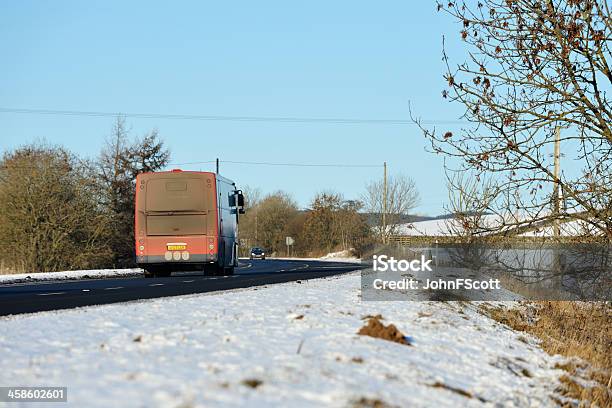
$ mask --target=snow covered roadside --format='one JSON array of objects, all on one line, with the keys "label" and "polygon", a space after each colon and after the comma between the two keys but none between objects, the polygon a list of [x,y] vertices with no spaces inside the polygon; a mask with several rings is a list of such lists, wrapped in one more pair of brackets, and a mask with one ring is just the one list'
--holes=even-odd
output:
[{"label": "snow covered roadside", "polygon": [[359,263],[361,262],[361,260],[353,256],[349,250],[345,250],[337,252],[330,253],[320,258],[321,260],[330,261],[348,262]]},{"label": "snow covered roadside", "polygon": [[275,257],[270,259],[294,260],[298,260],[325,261],[333,262],[356,263],[361,263],[362,260],[352,255],[350,251],[346,250],[342,251],[329,253],[319,258],[309,258],[287,257]]},{"label": "snow covered roadside", "polygon": [[[393,406],[556,406],[550,398],[561,372],[553,368],[556,358],[550,357],[538,347],[534,338],[514,331],[480,314],[475,303],[455,302],[360,302],[360,278],[358,272],[348,275],[205,295],[195,295],[0,318],[0,352],[2,359],[0,382],[3,386],[45,385],[68,386],[68,406],[155,406],[159,407],[240,406],[374,406],[376,401]],[[414,342],[411,346],[355,334],[364,325],[363,316],[381,314],[385,324],[393,323]]]},{"label": "snow covered roadside", "polygon": [[288,257],[274,257],[272,258],[266,258],[272,260],[276,259],[279,260],[302,261],[324,261],[331,262],[354,263],[359,264],[363,261],[361,259],[353,257],[345,257],[347,258],[339,257],[330,257],[310,258]]},{"label": "snow covered roadside", "polygon": [[143,274],[143,270],[139,268],[133,268],[131,269],[110,269],[88,270],[82,270],[55,272],[28,273],[0,275],[0,284],[18,283],[22,283],[42,281],[70,280],[85,279],[94,279],[118,277],[138,276]]}]

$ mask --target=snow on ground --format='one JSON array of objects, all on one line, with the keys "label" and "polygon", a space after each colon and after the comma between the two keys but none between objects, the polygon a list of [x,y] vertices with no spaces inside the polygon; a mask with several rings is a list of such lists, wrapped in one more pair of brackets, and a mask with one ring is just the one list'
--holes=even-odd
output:
[{"label": "snow on ground", "polygon": [[88,270],[82,270],[55,272],[27,273],[0,275],[0,284],[19,283],[41,281],[68,280],[87,279],[109,278],[118,277],[137,276],[143,273],[142,269],[136,268],[130,269],[110,269]]},{"label": "snow on ground", "polygon": [[[437,219],[421,221],[411,223],[399,224],[398,227],[397,235],[418,236],[449,236],[455,234],[457,230],[462,232],[463,228],[460,221],[454,218],[444,218],[442,219]],[[499,225],[500,219],[495,215],[486,214],[482,216],[481,222],[485,225],[492,227]]]},{"label": "snow on ground", "polygon": [[351,250],[343,250],[336,252],[332,252],[318,258],[310,258],[288,257],[275,257],[270,259],[294,260],[298,260],[305,261],[303,260],[320,261],[338,262],[353,263],[361,263],[361,259],[357,258],[352,254]]},{"label": "snow on ground", "polygon": [[331,261],[348,262],[359,263],[361,260],[355,257],[350,250],[342,250],[344,251],[333,252],[321,257],[320,260]]},{"label": "snow on ground", "polygon": [[[598,231],[594,226],[590,225],[583,221],[567,221],[559,224],[559,228],[561,236],[570,236],[593,235],[597,235]],[[553,226],[546,226],[521,234],[521,236],[526,236],[549,237],[554,236],[554,230]]]},{"label": "snow on ground", "polygon": [[433,220],[429,220],[410,223],[400,224],[398,227],[397,235],[416,236],[440,236],[451,235],[449,231],[449,223],[453,223],[454,220],[448,219],[437,219]]},{"label": "snow on ground", "polygon": [[[3,386],[44,385],[67,386],[69,406],[119,407],[124,406],[167,407],[232,406],[371,406],[357,403],[378,400],[393,406],[445,407],[468,406],[555,406],[550,397],[562,372],[553,368],[556,359],[543,352],[532,337],[512,330],[480,314],[475,303],[443,302],[368,302],[360,300],[360,275],[354,273],[342,276],[211,294],[176,297],[0,318],[0,354],[2,358],[0,382]],[[381,313],[385,324],[393,323],[413,341],[412,347],[355,334],[364,323],[362,317]]]},{"label": "snow on ground", "polygon": [[[453,235],[455,231],[463,231],[459,221],[453,218],[445,218],[443,219],[437,219],[400,224],[397,227],[397,235],[412,236],[448,236]],[[568,221],[560,223],[560,234],[563,236],[575,236],[593,234],[598,233],[596,228],[583,221]],[[520,234],[518,236],[531,236],[548,237],[553,236],[554,231],[552,226],[546,226]],[[500,224],[500,220],[498,216],[494,215],[484,215],[482,219],[483,224],[489,226],[494,227]],[[508,222],[511,223],[515,222],[512,217],[508,217]]]}]

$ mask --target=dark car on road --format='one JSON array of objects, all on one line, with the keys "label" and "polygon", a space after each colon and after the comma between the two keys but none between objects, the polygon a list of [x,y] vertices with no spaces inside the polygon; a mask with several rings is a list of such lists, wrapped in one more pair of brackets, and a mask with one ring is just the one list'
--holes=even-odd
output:
[{"label": "dark car on road", "polygon": [[250,260],[258,258],[261,259],[266,259],[266,255],[264,250],[262,248],[256,247],[252,247],[250,253]]}]

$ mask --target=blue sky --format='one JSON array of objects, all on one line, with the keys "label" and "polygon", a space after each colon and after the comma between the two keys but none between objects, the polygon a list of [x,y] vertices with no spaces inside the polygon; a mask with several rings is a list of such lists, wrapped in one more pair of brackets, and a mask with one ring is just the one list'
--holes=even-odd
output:
[{"label": "blue sky", "polygon": [[[408,119],[408,101],[419,115],[429,120],[457,120],[462,107],[447,103],[440,97],[443,86],[441,52],[442,34],[446,34],[449,47],[460,52],[458,28],[447,16],[437,13],[434,2],[389,1],[385,2],[329,1],[291,2],[205,2],[201,1],[147,2],[18,1],[0,5],[0,107],[11,108],[245,116],[335,117],[362,119]],[[403,173],[414,178],[423,198],[417,213],[440,214],[447,197],[441,158],[424,151],[426,142],[416,127],[407,125],[268,123],[127,118],[135,136],[156,127],[168,146],[176,163],[212,160],[313,163],[380,164],[387,160],[391,174]],[[221,172],[241,184],[259,187],[266,193],[280,189],[290,192],[303,207],[320,190],[337,190],[349,198],[359,198],[366,182],[382,176],[382,168],[303,168],[224,164]],[[5,151],[38,139],[63,145],[83,156],[96,156],[112,126],[113,118],[32,115],[0,113],[0,150]],[[210,170],[211,165],[195,165],[183,169]],[[441,125],[443,129],[453,130],[453,126]]]}]

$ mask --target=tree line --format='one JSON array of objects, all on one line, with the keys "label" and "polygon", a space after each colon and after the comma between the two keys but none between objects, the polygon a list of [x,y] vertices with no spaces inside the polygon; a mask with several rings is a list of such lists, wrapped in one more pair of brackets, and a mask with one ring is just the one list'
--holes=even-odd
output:
[{"label": "tree line", "polygon": [[[292,255],[309,256],[317,256],[337,251],[349,251],[358,257],[375,242],[386,242],[390,236],[397,234],[402,216],[406,215],[420,203],[420,197],[414,180],[404,175],[388,177],[386,190],[382,178],[368,182],[359,200],[345,199],[341,193],[332,191],[319,192],[314,196],[305,210],[300,210],[297,204],[287,192],[279,191],[262,197],[258,189],[245,188],[247,211],[240,224],[241,248],[244,255],[253,246],[259,246],[276,255],[286,254],[289,250],[286,246],[286,237],[293,237],[295,242],[290,250]],[[386,210],[386,218],[384,225],[381,215]],[[384,200],[385,189],[387,194],[386,206]]]},{"label": "tree line", "polygon": [[[136,175],[142,172],[159,171],[169,165],[170,151],[155,129],[133,139],[125,120],[120,118],[114,122],[111,133],[98,154],[92,159],[82,158],[63,147],[40,142],[22,146],[5,153],[0,159],[0,246],[5,249],[0,254],[0,273],[134,267],[134,199]],[[392,222],[418,204],[418,193],[412,179],[399,176],[388,181],[388,226],[382,229],[379,215],[381,208],[382,178],[368,184],[361,200],[347,200],[339,192],[323,192],[316,194],[306,209],[301,209],[289,193],[280,191],[263,196],[258,189],[245,188],[247,213],[240,219],[241,254],[246,255],[251,246],[261,246],[270,253],[282,255],[286,252],[285,237],[294,237],[293,255],[320,255],[339,250],[351,250],[359,254],[376,240],[393,232]]]},{"label": "tree line", "polygon": [[83,159],[63,147],[40,142],[20,147],[4,154],[0,161],[0,246],[6,249],[0,255],[0,272],[21,271],[33,272],[101,268],[120,268],[134,266],[133,245],[134,205],[135,178],[138,173],[159,170],[168,164],[170,153],[155,130],[131,140],[125,120],[120,118],[114,123],[111,134],[95,159]]},{"label": "tree line", "polygon": [[291,255],[321,255],[337,250],[350,250],[359,253],[373,241],[372,231],[367,221],[367,216],[359,211],[364,207],[360,201],[345,200],[341,194],[333,192],[323,192],[316,195],[306,210],[300,210],[296,202],[286,192],[280,191],[261,197],[257,190],[247,189],[247,202],[248,208],[240,223],[241,249],[246,256],[250,247],[257,246],[262,247],[271,254],[282,255],[287,254],[286,237],[293,237],[295,242],[291,249]]}]

